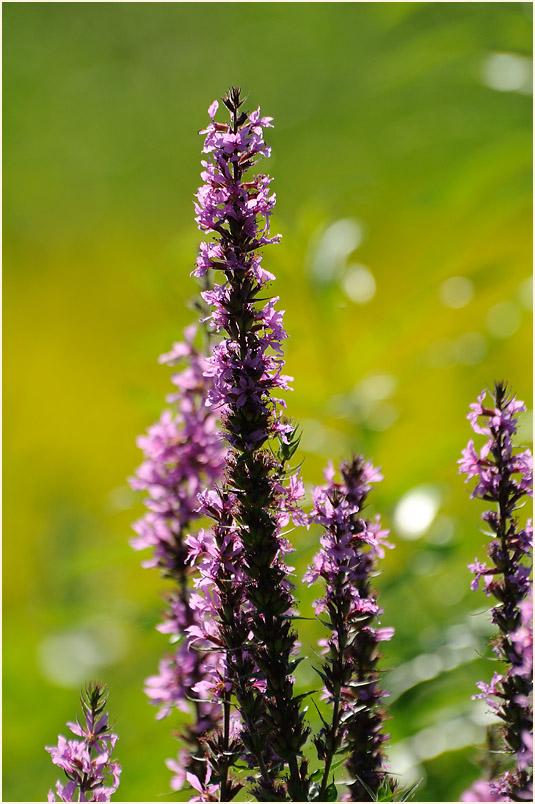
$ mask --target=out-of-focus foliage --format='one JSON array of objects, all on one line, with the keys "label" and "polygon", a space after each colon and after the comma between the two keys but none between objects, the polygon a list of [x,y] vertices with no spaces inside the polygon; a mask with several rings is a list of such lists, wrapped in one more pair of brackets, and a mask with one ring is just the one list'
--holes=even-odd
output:
[{"label": "out-of-focus foliage", "polygon": [[[285,236],[265,257],[286,311],[288,372],[296,377],[289,411],[302,422],[306,483],[320,482],[324,463],[360,450],[382,467],[386,479],[372,496],[370,509],[381,511],[398,547],[387,555],[379,585],[385,624],[397,628],[384,660],[391,711],[391,766],[404,783],[423,777],[416,800],[454,800],[477,775],[475,744],[484,739],[485,705],[470,700],[477,679],[491,677],[492,665],[481,658],[489,630],[484,594],[471,593],[467,562],[483,554],[479,501],[470,503],[455,463],[469,436],[467,407],[483,386],[505,377],[531,408],[530,342],[531,200],[531,3],[23,3],[4,5],[4,280],[5,306],[4,655],[4,800],[42,800],[56,775],[44,750],[73,715],[79,686],[94,676],[108,683],[123,777],[115,801],[188,798],[170,793],[164,759],[177,753],[171,734],[180,717],[157,723],[141,689],[165,648],[165,638],[156,632],[162,584],[128,547],[130,523],[143,509],[124,481],[141,459],[133,439],[157,417],[169,387],[168,374],[155,360],[193,319],[185,304],[197,290],[190,276],[199,237],[193,221],[192,196],[199,183],[200,137],[209,103],[234,83],[251,91],[249,105],[275,117],[269,168],[279,200],[273,226]],[[294,533],[298,575],[315,552],[318,532]],[[310,657],[321,627],[303,622],[302,648]],[[304,689],[317,685],[309,661],[298,679]],[[305,617],[317,592],[299,587]],[[530,440],[529,416],[525,416],[520,439]]]}]

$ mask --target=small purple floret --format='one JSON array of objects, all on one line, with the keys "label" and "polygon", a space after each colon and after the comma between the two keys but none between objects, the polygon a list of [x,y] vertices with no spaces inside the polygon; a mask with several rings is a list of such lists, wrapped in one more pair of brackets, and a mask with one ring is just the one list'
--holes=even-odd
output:
[{"label": "small purple floret", "polygon": [[381,611],[370,581],[376,574],[377,560],[384,557],[384,548],[393,546],[387,542],[388,531],[382,528],[379,517],[369,521],[362,516],[362,510],[372,483],[382,480],[381,472],[360,457],[341,465],[342,482],[335,482],[332,464],[325,472],[327,485],[313,489],[314,506],[311,519],[322,526],[321,547],[303,579],[310,584],[321,578],[324,584],[324,595],[314,603],[316,613],[331,630],[331,636],[322,642],[326,659],[321,672],[325,687],[322,696],[333,708],[332,722],[324,727],[314,742],[319,756],[325,763],[320,799],[325,793],[331,762],[336,754],[346,754],[346,766],[351,779],[347,796],[350,801],[370,801],[369,790],[376,794],[383,783],[393,784],[393,780],[387,778],[382,748],[388,737],[382,730],[384,715],[381,704],[386,693],[379,688],[379,673],[376,666],[380,657],[379,644],[392,638],[393,628],[376,628]]},{"label": "small purple floret", "polygon": [[530,450],[518,451],[511,440],[517,430],[517,415],[526,409],[524,403],[509,394],[503,383],[497,383],[493,397],[486,401],[487,394],[484,390],[470,409],[468,416],[474,432],[487,439],[478,453],[472,439],[462,454],[459,471],[467,475],[467,481],[475,477],[477,481],[471,496],[493,503],[495,507],[482,515],[493,535],[488,548],[489,563],[476,560],[468,567],[475,576],[470,588],[476,591],[482,578],[486,595],[494,597],[498,602],[491,611],[493,621],[498,628],[498,635],[493,641],[494,652],[505,665],[505,671],[495,672],[490,683],[478,682],[480,693],[472,697],[484,699],[503,724],[503,734],[506,750],[515,763],[502,776],[489,782],[478,782],[461,800],[484,800],[473,796],[489,794],[488,801],[532,800],[532,742],[525,736],[531,734],[533,722],[532,681],[533,666],[531,553],[532,549],[532,527],[530,519],[522,528],[515,516],[526,496],[532,496],[533,462]]},{"label": "small purple floret", "polygon": [[72,733],[83,740],[68,740],[60,734],[57,746],[47,746],[46,750],[50,753],[53,762],[64,771],[68,780],[64,786],[59,780],[56,784],[56,797],[51,789],[48,795],[48,801],[66,801],[109,802],[119,785],[121,766],[116,762],[110,760],[118,737],[109,730],[108,715],[103,713],[107,698],[107,689],[98,684],[89,684],[82,694],[81,698],[84,722],[67,723]]}]

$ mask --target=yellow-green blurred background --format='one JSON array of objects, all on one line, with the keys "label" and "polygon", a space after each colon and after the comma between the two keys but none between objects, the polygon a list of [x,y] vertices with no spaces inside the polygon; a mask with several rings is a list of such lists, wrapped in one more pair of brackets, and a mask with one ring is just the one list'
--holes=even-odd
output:
[{"label": "yellow-green blurred background", "polygon": [[[465,412],[483,386],[506,377],[531,411],[531,3],[18,3],[4,5],[4,389],[4,800],[42,801],[59,775],[45,751],[76,713],[79,686],[94,676],[108,682],[124,776],[115,801],[175,800],[163,760],[176,754],[178,715],[157,723],[141,689],[167,644],[157,631],[162,584],[154,571],[142,570],[128,543],[131,523],[144,509],[125,481],[141,460],[134,438],[157,418],[169,386],[169,372],[155,361],[194,317],[186,303],[197,291],[192,269],[200,236],[193,221],[192,197],[199,183],[200,137],[209,103],[234,83],[251,92],[248,105],[275,117],[269,168],[279,200],[272,227],[283,234],[282,244],[266,250],[265,265],[278,276],[273,288],[286,312],[288,372],[296,377],[289,412],[301,421],[303,470],[307,484],[321,481],[322,465],[361,450],[383,468],[385,480],[372,496],[370,511],[380,511],[396,542],[377,581],[386,625],[395,625],[396,637],[385,649],[386,686],[390,688],[391,765],[404,782],[422,777],[416,800],[454,800],[477,775],[475,744],[483,738],[486,706],[469,700],[478,679],[492,676],[493,665],[481,657],[489,631],[484,595],[471,593],[467,563],[483,553],[479,501],[471,502],[455,463],[470,434]],[[319,532],[295,533],[297,573],[301,573],[315,551]],[[303,651],[309,655],[322,630],[305,622],[302,633]],[[318,686],[308,661],[298,680],[303,689]],[[303,615],[319,592],[298,586]],[[521,441],[530,440],[530,414],[522,420]]]}]

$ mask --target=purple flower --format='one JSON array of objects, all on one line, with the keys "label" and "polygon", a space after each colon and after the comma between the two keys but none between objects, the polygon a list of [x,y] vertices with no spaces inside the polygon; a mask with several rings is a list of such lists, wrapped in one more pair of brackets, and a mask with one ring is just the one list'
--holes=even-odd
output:
[{"label": "purple flower", "polygon": [[[201,654],[191,647],[191,639],[182,643],[172,657],[165,657],[160,661],[159,673],[146,679],[146,687],[145,691],[152,703],[161,707],[158,719],[168,716],[173,708],[189,713],[191,706],[192,692],[195,686],[203,680],[205,674],[211,674],[213,667],[218,664],[220,657],[214,653]],[[213,715],[217,716],[217,708]]]},{"label": "purple flower", "polygon": [[467,416],[475,433],[487,436],[487,440],[478,454],[475,449],[473,440],[470,440],[459,463],[461,473],[467,474],[467,483],[473,476],[478,476],[479,481],[471,495],[498,503],[500,495],[507,491],[508,496],[513,498],[513,504],[525,494],[532,495],[532,478],[533,464],[531,452],[527,450],[513,455],[512,436],[516,433],[518,413],[526,410],[524,403],[516,400],[514,396],[509,397],[503,384],[497,383],[495,399],[490,400],[492,406],[484,406],[484,402],[487,392],[483,391],[478,398],[478,402],[470,405],[471,411]]},{"label": "purple flower", "polygon": [[131,542],[136,550],[153,548],[153,556],[143,564],[147,567],[158,566],[180,581],[184,574],[187,554],[183,542],[183,533],[193,521],[199,518],[197,495],[212,485],[222,472],[224,449],[218,430],[216,415],[206,406],[209,382],[204,374],[208,360],[193,347],[195,327],[185,329],[185,341],[174,345],[170,353],[159,359],[172,365],[187,358],[189,365],[181,372],[173,376],[173,382],[179,390],[168,399],[177,404],[177,409],[164,411],[159,421],[148,430],[147,435],[138,438],[138,445],[143,450],[145,459],[130,482],[134,489],[149,492],[145,502],[149,512],[133,526],[139,536]]},{"label": "purple flower", "polygon": [[492,783],[486,780],[478,780],[467,790],[461,795],[460,800],[462,802],[498,802],[509,801],[510,799],[499,794],[496,790]]},{"label": "purple flower", "polygon": [[184,749],[180,749],[177,756],[177,760],[171,759],[166,759],[166,765],[174,774],[171,780],[170,785],[173,791],[181,790],[186,780],[187,768],[189,757],[188,752]]},{"label": "purple flower", "polygon": [[530,587],[529,596],[519,603],[520,615],[520,621],[516,630],[510,634],[511,651],[509,656],[512,667],[510,672],[514,675],[522,675],[528,678],[533,674],[533,592]]},{"label": "purple flower", "polygon": [[532,599],[531,565],[532,529],[529,519],[524,528],[520,528],[516,515],[526,495],[532,496],[532,457],[529,450],[517,451],[511,437],[516,433],[518,413],[525,410],[525,404],[509,394],[503,383],[496,383],[494,397],[486,404],[486,391],[481,393],[468,416],[475,433],[486,437],[486,441],[478,454],[471,439],[459,463],[461,472],[478,481],[471,495],[495,504],[495,508],[483,513],[483,520],[490,526],[493,536],[488,548],[490,563],[476,561],[469,566],[475,577],[470,587],[477,591],[480,579],[484,579],[486,595],[495,597],[497,603],[492,610],[492,618],[499,631],[493,642],[494,652],[505,665],[505,672],[495,673],[490,683],[479,682],[480,693],[474,698],[484,698],[503,723],[503,736],[506,750],[516,763],[498,779],[490,783],[497,800],[523,800],[532,793],[532,754],[524,736],[532,731]]},{"label": "purple flower", "polygon": [[[278,297],[265,298],[265,285],[275,277],[263,268],[259,248],[280,240],[270,235],[270,219],[276,200],[271,190],[271,180],[266,174],[246,175],[259,158],[271,154],[262,134],[273,121],[258,111],[243,113],[239,89],[231,89],[223,101],[230,114],[230,123],[216,123],[217,102],[209,107],[210,122],[204,131],[202,185],[196,194],[195,211],[198,228],[214,236],[215,242],[202,243],[194,274],[201,277],[216,270],[222,279],[202,296],[213,309],[209,322],[220,338],[206,364],[205,377],[211,382],[206,404],[218,415],[229,447],[225,476],[218,500],[204,496],[202,510],[216,521],[213,531],[218,554],[200,562],[199,592],[208,596],[212,621],[217,623],[218,634],[211,637],[225,646],[228,676],[245,724],[241,738],[260,774],[256,795],[304,800],[307,794],[306,765],[299,757],[309,730],[304,726],[299,700],[293,696],[296,641],[291,621],[295,607],[285,556],[291,549],[281,532],[291,519],[297,524],[305,521],[298,502],[304,488],[297,474],[289,480],[286,464],[296,450],[295,427],[284,418],[285,404],[279,392],[288,390],[292,378],[285,375],[281,343],[287,336],[283,324],[283,312],[277,308]],[[288,782],[280,790],[276,778],[285,764],[289,772]]]},{"label": "purple flower", "polygon": [[492,568],[481,562],[476,558],[473,564],[468,565],[468,567],[475,577],[471,584],[472,591],[477,591],[481,578],[484,579],[486,594],[489,595],[488,585],[490,584],[492,576],[496,573],[496,569],[493,566]]},{"label": "purple flower", "polygon": [[324,528],[320,538],[321,548],[303,579],[310,584],[321,578],[324,583],[324,596],[314,603],[316,613],[325,617],[324,623],[331,631],[330,638],[321,642],[325,647],[326,659],[320,674],[324,683],[323,697],[333,706],[332,719],[314,740],[319,758],[325,762],[319,798],[325,798],[331,765],[335,754],[346,754],[346,766],[353,781],[349,784],[348,800],[359,801],[370,800],[368,789],[376,794],[382,785],[391,781],[386,775],[382,747],[388,738],[382,731],[383,713],[381,703],[385,693],[378,687],[379,675],[376,666],[380,656],[378,644],[393,637],[393,628],[375,628],[378,616],[382,613],[370,584],[376,572],[377,559],[384,557],[384,547],[392,547],[387,541],[388,531],[381,529],[379,517],[373,522],[362,517],[361,512],[372,484],[382,479],[380,472],[360,457],[341,465],[342,482],[335,482],[332,464],[325,473],[327,485],[315,489],[312,519]]},{"label": "purple flower", "polygon": [[205,774],[202,779],[194,774],[186,771],[186,779],[189,783],[200,795],[191,797],[188,801],[195,802],[218,801],[219,785],[217,784],[209,784],[211,776],[211,769],[210,765],[206,765]]},{"label": "purple flower", "polygon": [[[225,447],[219,431],[217,415],[206,403],[211,383],[207,376],[208,360],[194,345],[197,329],[194,324],[184,330],[184,342],[174,343],[170,352],[160,357],[159,362],[173,366],[183,364],[182,370],[171,376],[175,391],[166,398],[173,409],[162,412],[161,419],[137,440],[144,453],[144,461],[130,481],[133,489],[147,491],[145,504],[149,512],[133,526],[139,536],[131,542],[136,550],[152,548],[152,556],[142,564],[146,567],[158,567],[177,584],[168,598],[168,606],[158,630],[171,636],[176,645],[174,652],[161,660],[158,673],[146,679],[145,691],[151,703],[159,707],[157,718],[165,718],[175,709],[194,713],[194,721],[186,726],[181,738],[189,748],[178,755],[185,761],[183,772],[204,778],[206,767],[202,737],[218,727],[222,714],[221,705],[197,700],[196,688],[223,668],[224,654],[214,651],[208,630],[208,623],[196,601],[199,596],[193,589],[194,564],[212,550],[213,538],[202,530],[196,535],[190,527],[205,514],[199,497],[213,487],[223,468]],[[171,784],[176,786],[176,772]]]},{"label": "purple flower", "polygon": [[[60,735],[58,739],[58,745],[46,747],[54,763],[64,771],[68,780],[67,784],[56,783],[56,792],[60,801],[110,801],[112,794],[117,790],[121,768],[117,762],[110,761],[118,737],[109,730],[108,715],[103,712],[107,701],[107,689],[101,685],[90,683],[81,693],[81,700],[84,722],[67,723],[72,732],[83,740],[68,740]],[[52,790],[48,793],[48,801],[57,801]]]}]

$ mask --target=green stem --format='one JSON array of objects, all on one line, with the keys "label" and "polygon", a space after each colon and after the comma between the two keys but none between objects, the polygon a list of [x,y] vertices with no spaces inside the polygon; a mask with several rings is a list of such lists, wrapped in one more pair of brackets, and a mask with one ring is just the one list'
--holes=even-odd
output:
[{"label": "green stem", "polygon": [[291,756],[288,761],[290,776],[288,787],[288,791],[291,796],[290,801],[300,801],[301,799],[294,796],[301,794],[301,782],[297,760],[296,756]]},{"label": "green stem", "polygon": [[321,801],[325,795],[328,784],[328,779],[335,752],[336,741],[339,724],[338,724],[340,709],[340,694],[341,690],[340,685],[337,685],[331,725],[330,738],[330,746],[326,758],[324,771],[319,796],[319,800]]}]

